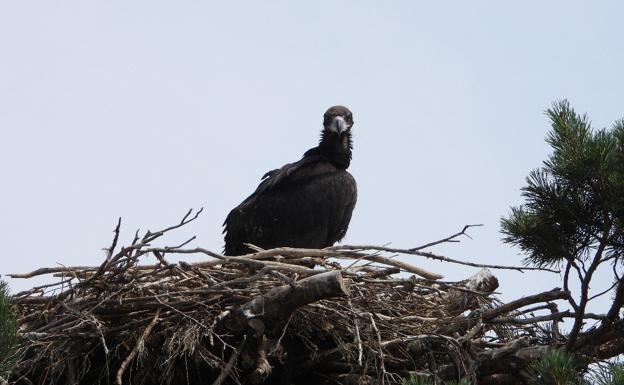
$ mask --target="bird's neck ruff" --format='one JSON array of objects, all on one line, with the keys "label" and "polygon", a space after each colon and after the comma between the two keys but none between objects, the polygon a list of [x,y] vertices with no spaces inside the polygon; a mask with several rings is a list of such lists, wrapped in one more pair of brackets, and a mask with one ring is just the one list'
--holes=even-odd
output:
[{"label": "bird's neck ruff", "polygon": [[351,133],[347,132],[339,135],[339,134],[325,130],[321,134],[321,139],[318,146],[306,152],[304,156],[313,155],[320,155],[325,157],[338,168],[345,169],[349,167],[352,156],[352,144]]}]

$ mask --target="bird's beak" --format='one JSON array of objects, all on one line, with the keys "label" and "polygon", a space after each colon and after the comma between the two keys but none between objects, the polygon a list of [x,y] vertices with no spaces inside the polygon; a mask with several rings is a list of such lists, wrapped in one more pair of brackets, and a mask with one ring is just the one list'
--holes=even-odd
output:
[{"label": "bird's beak", "polygon": [[336,133],[340,135],[341,134],[345,132],[350,128],[346,121],[345,121],[343,117],[339,116],[335,116],[337,117],[334,117],[329,127],[329,130]]}]

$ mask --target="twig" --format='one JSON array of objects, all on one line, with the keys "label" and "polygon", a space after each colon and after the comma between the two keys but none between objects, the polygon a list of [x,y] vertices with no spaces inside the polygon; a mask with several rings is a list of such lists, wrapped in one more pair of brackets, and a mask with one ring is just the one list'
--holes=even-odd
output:
[{"label": "twig", "polygon": [[109,260],[112,256],[113,254],[119,238],[120,229],[121,221],[122,217],[119,217],[118,222],[114,230],[114,234],[115,234],[111,245],[109,248],[105,249],[106,253],[106,259]]},{"label": "twig", "polygon": [[465,225],[461,231],[450,236],[436,241],[425,244],[424,245],[408,249],[408,250],[413,251],[417,251],[436,245],[443,243],[450,242],[460,242],[454,239],[462,235],[466,235],[468,238],[472,238],[466,233],[467,228],[483,226],[483,224],[473,224],[471,225]]},{"label": "twig", "polygon": [[364,256],[363,259],[388,265],[399,268],[411,273],[418,275],[427,279],[434,280],[445,278],[441,274],[433,273],[408,263],[403,262],[396,260],[391,259],[381,256]]},{"label": "twig", "polygon": [[242,351],[246,343],[247,335],[243,335],[241,343],[238,348],[234,350],[224,367],[217,378],[213,381],[212,385],[220,385],[230,373],[235,364],[237,359]]},{"label": "twig", "polygon": [[171,226],[159,231],[152,233],[148,232],[144,238],[144,243],[148,243],[158,238],[168,232],[176,229],[196,220],[203,211],[203,207],[195,213],[195,214],[192,218],[188,219],[192,213],[194,209],[189,209],[188,211],[179,223],[176,225]]},{"label": "twig", "polygon": [[[577,310],[559,312],[552,301],[571,298],[567,290],[552,290],[502,304],[494,296],[498,280],[487,271],[458,282],[415,277],[422,269],[394,258],[403,255],[427,255],[418,250],[444,242],[454,242],[464,231],[410,250],[395,249],[384,246],[341,246],[324,249],[281,248],[266,250],[250,247],[256,252],[241,256],[225,256],[200,247],[187,248],[192,238],[175,246],[153,247],[151,242],[197,218],[197,213],[190,209],[178,224],[157,232],[135,233],[132,245],[120,247],[114,240],[110,259],[99,266],[57,267],[35,271],[30,275],[63,273],[57,283],[42,285],[12,298],[24,344],[16,377],[26,373],[37,383],[47,383],[72,371],[80,384],[103,370],[93,358],[110,349],[105,361],[114,368],[115,382],[139,382],[144,375],[160,376],[163,383],[177,378],[173,371],[197,372],[208,383],[263,381],[270,374],[271,365],[290,382],[319,379],[316,373],[322,373],[329,382],[346,382],[361,379],[381,383],[400,383],[407,367],[411,373],[427,373],[442,382],[460,376],[481,382],[484,369],[517,367],[559,340],[556,330],[558,320],[578,316]],[[579,334],[574,348],[593,358],[618,354],[624,322],[618,318],[624,296],[624,283],[618,283],[612,307],[607,314],[582,313],[582,320],[600,320],[599,327]],[[208,257],[202,263],[168,262],[172,254],[192,254]],[[138,365],[133,365],[149,343],[150,355]],[[356,264],[352,270],[334,260],[353,259]],[[569,264],[565,273],[583,273],[579,265]],[[553,333],[544,333],[542,322],[553,321]],[[412,272],[409,277],[393,278],[388,275],[404,271]],[[140,265],[154,253],[158,264]],[[249,339],[250,326],[258,332],[252,346]],[[152,352],[155,340],[164,348]],[[79,282],[67,289],[71,277]],[[442,256],[442,261],[459,262]],[[269,381],[279,381],[275,374]],[[584,270],[592,271],[589,262]],[[460,262],[472,266],[489,266]]]},{"label": "twig", "polygon": [[377,338],[378,353],[379,357],[380,365],[380,376],[382,385],[385,383],[385,376],[386,372],[385,365],[385,359],[383,349],[383,345],[381,335],[379,330],[371,313],[368,313],[371,324],[371,326],[375,333]]},{"label": "twig", "polygon": [[267,354],[270,356],[278,349],[284,336],[285,336],[287,330],[292,318],[292,314],[290,315],[283,329],[281,334],[275,344],[275,347]]},{"label": "twig", "polygon": [[116,374],[116,385],[122,385],[122,377],[124,373],[131,361],[135,358],[139,351],[143,346],[145,342],[151,333],[154,327],[158,321],[160,313],[160,309],[158,309],[152,320],[148,326],[146,327],[141,336],[132,350],[124,360],[120,366]]},{"label": "twig", "polygon": [[[355,331],[354,336],[355,340],[354,343],[356,344],[358,351],[358,357],[357,361],[360,366],[362,365],[362,359],[363,355],[362,342],[361,340],[359,326],[358,317],[354,317],[354,325]],[[353,313],[358,314],[353,310],[353,306],[350,296],[348,299],[348,303],[350,308]]]},{"label": "twig", "polygon": [[559,273],[561,271],[540,267],[524,267],[514,266],[496,265],[480,264],[461,261],[428,252],[424,252],[408,249],[401,249],[368,245],[342,245],[328,248],[325,250],[332,250],[338,252],[350,250],[359,251],[374,250],[395,253],[421,256],[432,259],[446,262],[469,266],[483,268],[487,268],[519,271],[519,272],[535,270],[555,273]]}]

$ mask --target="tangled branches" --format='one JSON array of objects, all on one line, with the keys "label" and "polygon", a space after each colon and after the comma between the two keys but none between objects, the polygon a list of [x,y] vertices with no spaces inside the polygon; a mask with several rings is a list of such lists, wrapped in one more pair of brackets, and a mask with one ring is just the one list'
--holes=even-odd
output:
[{"label": "tangled branches", "polygon": [[[554,290],[502,304],[492,296],[499,284],[488,268],[523,270],[528,268],[470,264],[422,251],[438,243],[454,241],[467,230],[420,247],[405,250],[371,246],[338,246],[320,250],[284,248],[265,250],[233,258],[201,248],[186,248],[192,239],[173,247],[151,247],[155,240],[197,219],[200,212],[189,211],[177,225],[135,238],[131,244],[116,251],[120,228],[119,223],[105,261],[99,266],[45,268],[13,277],[27,278],[50,273],[60,280],[14,295],[22,341],[18,356],[19,362],[13,379],[16,383],[153,384],[189,383],[236,384],[246,382],[276,384],[349,383],[394,384],[413,374],[443,379],[469,378],[480,383],[496,383],[502,375],[521,376],[523,365],[542,349],[564,342],[556,323],[563,318],[578,316],[570,311],[559,312],[554,301],[569,298],[568,291]],[[478,273],[461,282],[442,281],[442,276],[393,258],[397,254],[418,256],[483,268]],[[204,254],[212,259],[200,263],[168,262],[173,254]],[[155,265],[140,264],[149,255],[159,260]],[[582,315],[602,319],[603,315]]]}]

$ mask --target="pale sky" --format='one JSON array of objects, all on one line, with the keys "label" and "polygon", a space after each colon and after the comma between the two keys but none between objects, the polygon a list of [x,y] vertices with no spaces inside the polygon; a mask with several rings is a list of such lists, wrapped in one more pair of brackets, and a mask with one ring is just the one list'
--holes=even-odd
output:
[{"label": "pale sky", "polygon": [[[264,172],[296,160],[317,142],[325,109],[334,104],[346,104],[354,113],[354,156],[350,170],[358,182],[359,196],[345,244],[387,244],[408,248],[447,236],[474,222],[486,225],[471,231],[473,239],[431,250],[451,257],[479,263],[520,265],[519,251],[500,242],[499,219],[521,201],[520,190],[529,171],[546,159],[549,149],[544,140],[549,124],[543,113],[555,99],[568,98],[577,111],[588,113],[595,127],[605,127],[624,115],[623,2],[543,1],[503,2],[492,1],[418,2],[413,1],[215,2],[181,1],[19,1],[0,1],[0,239],[2,246],[1,275],[55,265],[99,265],[118,217],[122,216],[122,242],[128,242],[137,228],[155,230],[178,221],[188,208],[205,207],[200,220],[167,239],[171,245],[197,234],[196,244],[219,252],[222,248],[221,224],[228,212],[254,190]],[[562,285],[559,275],[494,271],[501,281],[502,298],[508,300]],[[479,269],[427,261],[414,257],[405,260],[456,280],[468,277]],[[8,280],[12,291],[24,290],[41,281]],[[609,273],[599,279],[609,284]]]}]

